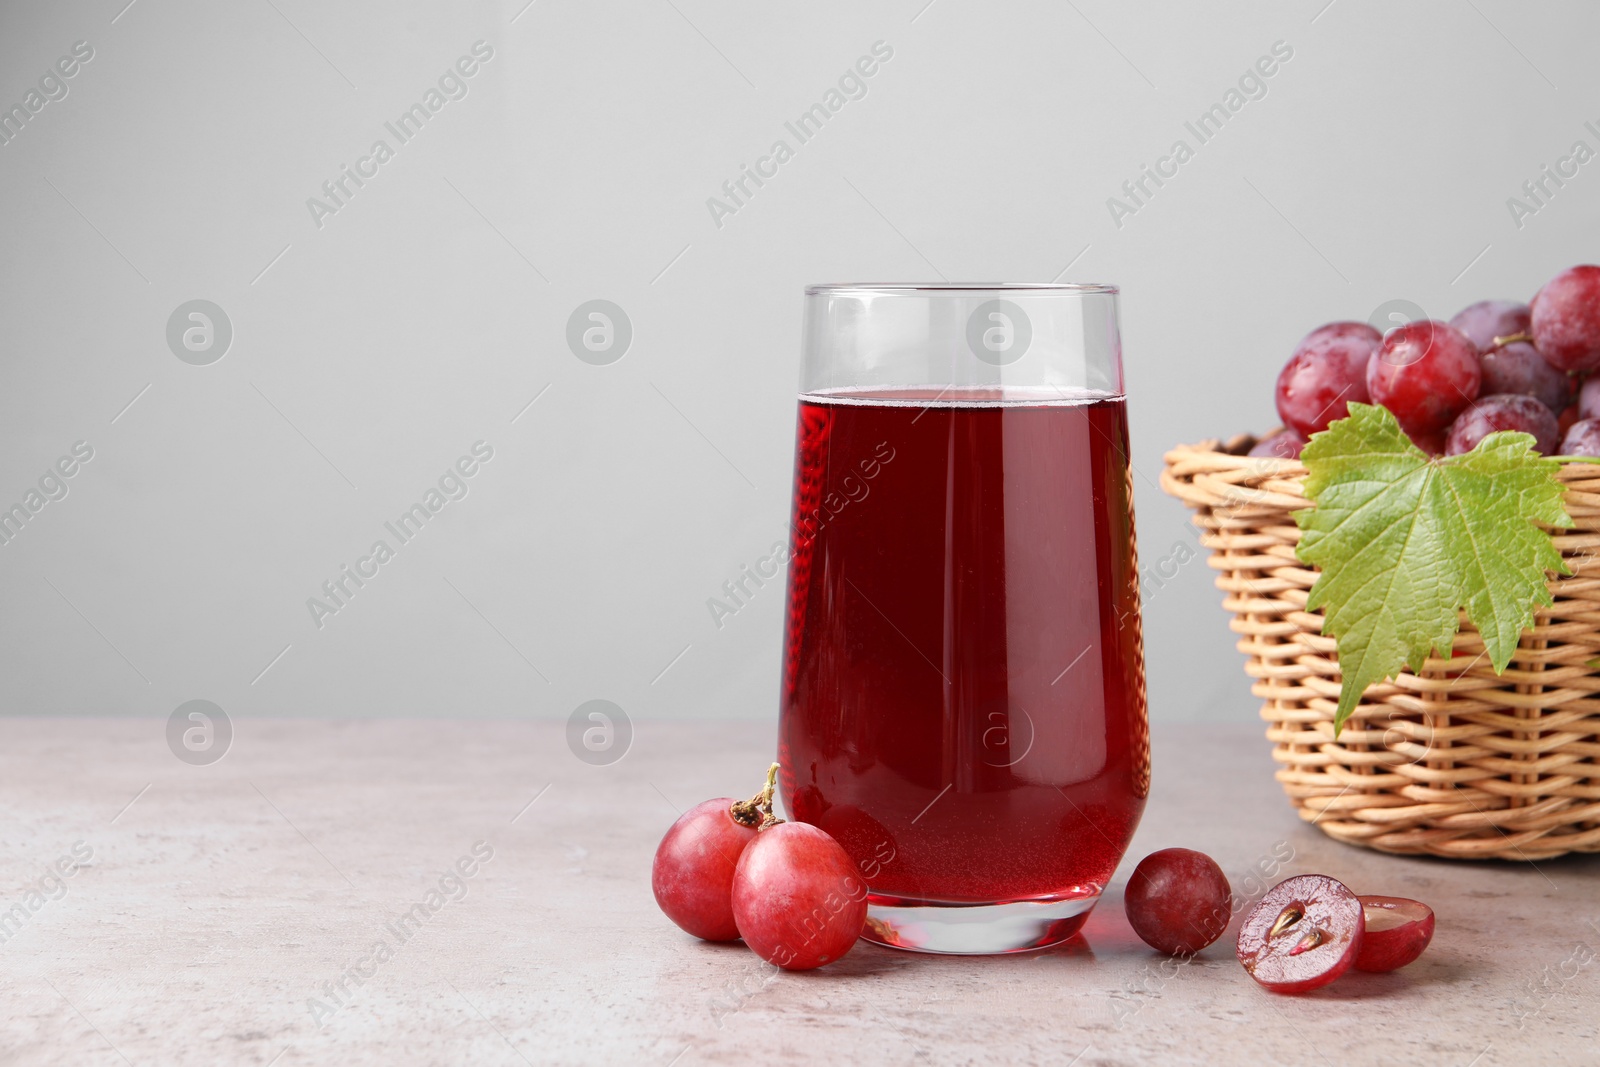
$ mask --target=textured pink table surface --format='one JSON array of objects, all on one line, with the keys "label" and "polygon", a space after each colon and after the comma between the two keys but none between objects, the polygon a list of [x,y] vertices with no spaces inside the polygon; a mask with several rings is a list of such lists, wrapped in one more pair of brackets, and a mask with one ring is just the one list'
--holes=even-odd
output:
[{"label": "textured pink table surface", "polygon": [[[0,719],[0,881],[0,967],[5,993],[0,1060],[22,1064],[677,1064],[1070,1064],[1216,1063],[1477,1065],[1600,1063],[1600,856],[1520,866],[1390,858],[1332,843],[1294,817],[1273,779],[1268,747],[1254,726],[1157,729],[1154,793],[1132,854],[1179,844],[1211,852],[1242,891],[1254,865],[1293,852],[1279,875],[1324,870],[1362,891],[1418,896],[1436,907],[1439,933],[1424,959],[1394,975],[1354,976],[1307,998],[1275,998],[1256,987],[1232,958],[1231,935],[1182,968],[1166,964],[1135,939],[1121,914],[1119,878],[1076,942],[1054,951],[1001,958],[925,957],[861,944],[836,967],[772,978],[743,947],[695,943],[655,910],[647,875],[654,845],[679,808],[713,795],[748,793],[774,749],[771,725],[643,723],[619,763],[589,767],[568,751],[562,722],[244,720],[220,763],[193,768],[172,757],[160,721]],[[50,875],[75,847],[93,854],[69,879]]]}]

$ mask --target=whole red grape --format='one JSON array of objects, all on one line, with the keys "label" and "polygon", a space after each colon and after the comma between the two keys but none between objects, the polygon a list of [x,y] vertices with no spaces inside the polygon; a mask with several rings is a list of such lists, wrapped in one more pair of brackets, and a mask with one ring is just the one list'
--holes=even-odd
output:
[{"label": "whole red grape", "polygon": [[1480,393],[1481,373],[1477,349],[1467,337],[1450,325],[1432,320],[1420,320],[1398,327],[1390,332],[1367,366],[1367,384],[1372,401],[1389,409],[1402,427],[1413,436],[1444,430]]},{"label": "whole red grape", "polygon": [[1299,457],[1306,443],[1306,439],[1291,429],[1283,429],[1259,441],[1247,454],[1252,457],[1266,457],[1284,459],[1295,459]]},{"label": "whole red grape", "polygon": [[1460,415],[1451,426],[1446,441],[1446,455],[1457,455],[1469,452],[1486,436],[1496,431],[1519,431],[1530,434],[1535,438],[1535,449],[1544,454],[1553,454],[1561,436],[1557,418],[1543,403],[1532,397],[1518,394],[1500,394],[1479,398]]},{"label": "whole red grape", "polygon": [[730,813],[733,798],[718,798],[702,802],[681,815],[671,826],[658,847],[652,866],[652,887],[659,906],[672,921],[692,935],[710,941],[731,941],[740,938],[733,912],[732,893],[736,867],[746,846],[757,837],[757,830],[734,821]]},{"label": "whole red grape", "polygon": [[765,960],[787,970],[808,970],[837,959],[849,951],[864,929],[867,912],[867,884],[845,850],[825,832],[810,824],[787,822],[762,830],[740,857],[733,884],[732,901],[736,927],[748,946]]},{"label": "whole red grape", "polygon": [[1176,956],[1193,954],[1215,942],[1226,929],[1231,915],[1231,887],[1220,867],[1206,854],[1183,848],[1170,848],[1151,853],[1138,864],[1129,880],[1125,894],[1125,910],[1130,923],[1141,939],[1160,952]]},{"label": "whole red grape", "polygon": [[1527,305],[1506,300],[1485,300],[1466,307],[1449,320],[1449,324],[1462,332],[1483,352],[1495,347],[1494,338],[1508,337],[1528,332],[1530,325],[1530,311]]},{"label": "whole red grape", "polygon": [[1565,270],[1546,283],[1531,302],[1531,331],[1536,346],[1545,360],[1558,369],[1566,371],[1585,371],[1600,368],[1600,266],[1580,265]]},{"label": "whole red grape", "polygon": [[1364,895],[1359,898],[1364,911],[1364,930],[1361,948],[1354,964],[1356,969],[1371,972],[1391,971],[1415,961],[1427,947],[1434,933],[1435,917],[1431,908],[1420,902],[1406,898]]},{"label": "whole red grape", "polygon": [[1565,409],[1558,418],[1558,426],[1563,440],[1574,424],[1581,420],[1579,406],[1575,403]]},{"label": "whole red grape", "polygon": [[1444,456],[1446,448],[1446,433],[1442,431],[1425,434],[1413,433],[1409,435],[1416,446],[1431,456]]},{"label": "whole red grape", "polygon": [[1303,338],[1280,373],[1275,390],[1276,407],[1285,425],[1304,438],[1325,429],[1329,423],[1346,416],[1348,402],[1369,402],[1366,374],[1367,363],[1383,339],[1378,331],[1364,322],[1335,322],[1320,327]]},{"label": "whole red grape", "polygon": [[1578,392],[1577,409],[1578,418],[1585,419],[1600,417],[1600,375],[1586,379]]},{"label": "whole red grape", "polygon": [[1524,342],[1514,342],[1499,347],[1484,350],[1479,358],[1482,374],[1481,395],[1522,394],[1535,397],[1554,413],[1562,412],[1572,400],[1573,382],[1569,375],[1550,366],[1532,345]]},{"label": "whole red grape", "polygon": [[1348,971],[1360,953],[1364,931],[1364,914],[1361,902],[1342,882],[1322,874],[1291,877],[1267,892],[1242,923],[1235,948],[1240,962],[1256,981],[1268,989],[1280,993],[1300,993],[1320,988]]},{"label": "whole red grape", "polygon": [[1566,434],[1561,444],[1559,454],[1569,456],[1600,457],[1600,418],[1581,420],[1573,424]]},{"label": "whole red grape", "polygon": [[1571,426],[1582,418],[1579,406],[1575,402],[1562,411],[1558,418],[1558,425],[1563,438]]}]

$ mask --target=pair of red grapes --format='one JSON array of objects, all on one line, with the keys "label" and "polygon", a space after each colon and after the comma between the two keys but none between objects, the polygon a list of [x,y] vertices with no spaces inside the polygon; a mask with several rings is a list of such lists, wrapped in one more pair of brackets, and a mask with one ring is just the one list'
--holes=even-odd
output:
[{"label": "pair of red grapes", "polygon": [[1584,265],[1569,268],[1548,281],[1529,305],[1499,300],[1482,301],[1465,308],[1448,322],[1418,320],[1384,334],[1364,322],[1337,322],[1316,329],[1302,340],[1279,375],[1274,399],[1285,429],[1258,443],[1251,455],[1297,458],[1309,437],[1346,415],[1349,402],[1376,403],[1388,409],[1419,448],[1434,455],[1467,453],[1492,431],[1513,430],[1529,433],[1541,453],[1600,457],[1600,376],[1587,377],[1600,368],[1600,266]]},{"label": "pair of red grapes", "polygon": [[868,887],[844,849],[829,835],[815,826],[776,819],[771,806],[778,764],[771,765],[764,789],[747,802],[718,797],[695,806],[677,818],[658,847],[652,867],[652,889],[662,911],[684,931],[708,941],[742,940],[765,961],[788,970],[808,970],[836,960],[849,951],[865,928]]},{"label": "pair of red grapes", "polygon": [[[1435,922],[1431,908],[1407,898],[1356,895],[1336,879],[1315,873],[1288,878],[1266,893],[1245,918],[1237,936],[1236,955],[1249,974],[1266,989],[1282,993],[1303,993],[1326,985],[1350,970],[1390,971],[1416,960],[1431,940]],[[1219,866],[1202,852],[1172,847],[1148,855],[1135,869],[1125,892],[1125,910],[1133,929],[1148,945],[1168,955],[1188,957],[1215,942],[1226,929],[1233,910],[1231,887]]]}]

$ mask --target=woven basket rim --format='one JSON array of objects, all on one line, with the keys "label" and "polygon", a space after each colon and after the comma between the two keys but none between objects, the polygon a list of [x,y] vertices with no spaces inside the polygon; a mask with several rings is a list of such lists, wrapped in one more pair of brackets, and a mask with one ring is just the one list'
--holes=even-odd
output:
[{"label": "woven basket rim", "polygon": [[[1174,457],[1198,457],[1204,455],[1249,460],[1251,464],[1267,465],[1271,469],[1284,472],[1308,470],[1298,459],[1286,459],[1275,457],[1251,457],[1246,453],[1258,443],[1282,431],[1285,427],[1279,426],[1262,434],[1242,433],[1226,438],[1207,438],[1191,443],[1175,445],[1164,454],[1164,460],[1170,463]],[[1561,463],[1563,475],[1571,468],[1597,468],[1595,476],[1600,476],[1600,458],[1589,460],[1562,458]]]}]

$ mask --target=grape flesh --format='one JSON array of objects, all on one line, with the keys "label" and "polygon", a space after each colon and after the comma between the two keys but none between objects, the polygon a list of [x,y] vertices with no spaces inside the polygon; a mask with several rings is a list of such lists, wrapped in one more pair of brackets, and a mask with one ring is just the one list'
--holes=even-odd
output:
[{"label": "grape flesh", "polygon": [[1586,371],[1600,368],[1600,266],[1582,265],[1567,269],[1547,282],[1531,303],[1531,331],[1536,346],[1545,360],[1558,369],[1566,371]]},{"label": "grape flesh", "polygon": [[807,970],[835,960],[849,951],[865,928],[868,886],[847,853],[831,836],[811,824],[788,822],[762,830],[741,855],[733,882],[732,901],[736,927],[748,946],[766,961],[786,970]]},{"label": "grape flesh", "polygon": [[1553,412],[1559,414],[1570,404],[1573,394],[1572,379],[1564,372],[1551,367],[1530,343],[1514,342],[1500,347],[1483,350],[1480,360],[1482,374],[1481,395],[1520,394],[1535,397]]},{"label": "grape flesh", "polygon": [[1261,440],[1249,451],[1248,455],[1254,457],[1288,459],[1298,459],[1307,441],[1292,429],[1284,429]]},{"label": "grape flesh", "polygon": [[1581,420],[1573,424],[1566,434],[1561,444],[1559,454],[1569,456],[1600,457],[1600,418]]},{"label": "grape flesh", "polygon": [[1415,961],[1431,942],[1435,925],[1434,912],[1426,905],[1412,899],[1384,896],[1360,896],[1364,917],[1364,932],[1362,944],[1354,965],[1356,969],[1371,972],[1391,971]]},{"label": "grape flesh", "polygon": [[1367,366],[1367,384],[1372,401],[1389,409],[1404,430],[1414,437],[1442,431],[1480,394],[1481,371],[1477,349],[1465,335],[1446,323],[1421,319],[1392,330]]},{"label": "grape flesh", "polygon": [[1451,426],[1446,441],[1446,455],[1458,455],[1470,451],[1488,434],[1499,431],[1520,431],[1534,436],[1536,450],[1544,454],[1554,454],[1560,435],[1557,417],[1541,402],[1530,396],[1515,394],[1499,394],[1480,398],[1462,413]]},{"label": "grape flesh", "polygon": [[1364,932],[1364,911],[1360,900],[1342,883],[1331,877],[1313,874],[1290,877],[1267,892],[1243,922],[1235,944],[1239,961],[1257,982],[1273,992],[1290,994],[1306,992],[1324,986],[1349,970],[1360,953]]},{"label": "grape flesh", "polygon": [[1370,401],[1366,380],[1367,364],[1383,339],[1378,331],[1366,323],[1337,321],[1318,328],[1303,338],[1280,373],[1274,393],[1277,409],[1286,427],[1305,437],[1325,429],[1329,423],[1347,416],[1347,403]]},{"label": "grape flesh", "polygon": [[1459,330],[1483,352],[1495,347],[1495,338],[1528,333],[1530,326],[1530,309],[1525,304],[1501,300],[1485,300],[1469,306],[1450,319],[1449,324]]},{"label": "grape flesh", "polygon": [[1183,848],[1168,848],[1150,854],[1139,863],[1129,880],[1124,899],[1126,913],[1131,926],[1141,939],[1158,951],[1175,956],[1190,956],[1216,941],[1226,929],[1232,914],[1231,887],[1220,867],[1206,854]]},{"label": "grape flesh", "polygon": [[737,864],[747,845],[757,837],[757,830],[734,821],[730,813],[733,798],[716,798],[692,807],[675,821],[659,845],[652,865],[652,886],[657,903],[669,918],[688,933],[708,941],[731,941],[739,938],[732,902],[732,892]]}]

